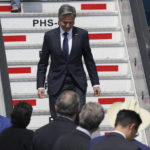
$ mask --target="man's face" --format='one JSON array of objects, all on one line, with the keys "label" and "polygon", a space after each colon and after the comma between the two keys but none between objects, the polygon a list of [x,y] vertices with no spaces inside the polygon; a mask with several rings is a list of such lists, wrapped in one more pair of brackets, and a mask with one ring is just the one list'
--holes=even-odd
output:
[{"label": "man's face", "polygon": [[74,16],[72,15],[64,15],[63,17],[59,22],[59,24],[64,31],[67,32],[73,27],[74,23]]}]

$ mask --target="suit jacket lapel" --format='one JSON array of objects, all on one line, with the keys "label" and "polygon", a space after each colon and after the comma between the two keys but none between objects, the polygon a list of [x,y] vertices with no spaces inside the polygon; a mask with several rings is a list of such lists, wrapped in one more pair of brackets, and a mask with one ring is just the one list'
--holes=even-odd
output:
[{"label": "suit jacket lapel", "polygon": [[77,44],[78,40],[78,32],[76,27],[73,27],[72,34],[72,46],[69,58],[70,60],[71,56],[75,53],[76,48],[75,48]]},{"label": "suit jacket lapel", "polygon": [[63,53],[61,47],[60,34],[60,27],[58,27],[57,29],[56,27],[55,33],[56,37],[53,37],[57,40],[56,41],[55,45],[56,43],[55,47],[56,45],[56,50],[57,50],[59,54],[60,52],[63,56]]}]

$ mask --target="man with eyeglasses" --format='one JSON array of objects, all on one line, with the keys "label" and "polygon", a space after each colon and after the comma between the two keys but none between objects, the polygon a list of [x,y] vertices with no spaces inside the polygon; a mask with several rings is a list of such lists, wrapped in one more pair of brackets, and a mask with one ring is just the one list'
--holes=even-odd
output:
[{"label": "man with eyeglasses", "polygon": [[41,56],[38,64],[37,79],[38,96],[43,99],[45,92],[44,85],[45,81],[45,77],[49,58],[51,58],[50,68],[47,79],[48,81],[48,89],[50,108],[51,115],[54,120],[57,116],[55,109],[55,104],[56,100],[60,93],[66,90],[72,90],[78,93],[80,97],[80,110],[85,103],[85,99],[87,87],[87,80],[83,65],[82,58],[83,57],[93,88],[94,92],[94,96],[99,96],[101,92],[99,84],[99,80],[94,60],[92,55],[90,46],[89,41],[88,32],[80,28],[74,26],[75,19],[76,15],[76,11],[75,8],[67,4],[60,6],[58,14],[59,23],[59,27],[45,33]]}]

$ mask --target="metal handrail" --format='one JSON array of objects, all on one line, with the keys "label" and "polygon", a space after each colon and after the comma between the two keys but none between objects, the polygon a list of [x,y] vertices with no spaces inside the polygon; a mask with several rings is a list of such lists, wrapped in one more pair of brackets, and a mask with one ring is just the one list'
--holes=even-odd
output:
[{"label": "metal handrail", "polygon": [[2,112],[2,110],[3,108],[3,112],[0,113],[3,115],[4,115],[8,117],[10,116],[10,112],[11,113],[13,108],[12,103],[12,99],[10,87],[10,83],[8,74],[8,70],[6,58],[4,43],[3,38],[2,32],[1,21],[0,23],[0,85],[1,83],[0,88],[0,98],[1,104],[0,102],[1,108],[0,106]]}]

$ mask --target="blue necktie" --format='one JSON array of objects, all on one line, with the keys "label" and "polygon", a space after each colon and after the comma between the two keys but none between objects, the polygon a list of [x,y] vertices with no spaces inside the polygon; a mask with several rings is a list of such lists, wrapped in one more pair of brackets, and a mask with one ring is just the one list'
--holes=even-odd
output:
[{"label": "blue necktie", "polygon": [[66,32],[62,34],[64,35],[63,45],[63,52],[66,58],[68,59],[68,58],[69,54],[68,56],[69,52],[68,39],[67,37],[68,33]]}]

